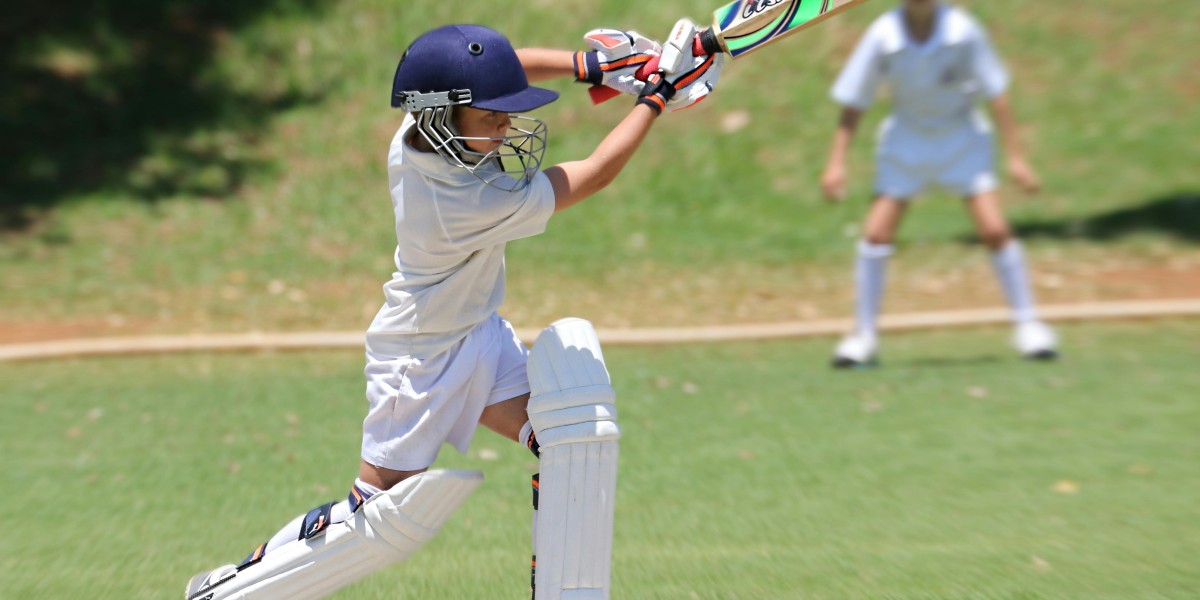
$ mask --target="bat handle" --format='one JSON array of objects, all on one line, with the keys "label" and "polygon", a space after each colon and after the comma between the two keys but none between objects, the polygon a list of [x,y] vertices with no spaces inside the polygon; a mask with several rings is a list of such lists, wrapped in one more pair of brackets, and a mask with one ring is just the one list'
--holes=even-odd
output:
[{"label": "bat handle", "polygon": [[697,34],[693,41],[693,53],[697,56],[726,52],[720,40],[717,36],[712,27],[708,27]]},{"label": "bat handle", "polygon": [[690,45],[685,41],[679,41],[671,39],[664,43],[662,55],[662,68],[668,73],[675,73],[682,67],[686,57],[684,48],[690,49],[692,56],[704,56],[725,51],[712,26],[700,31],[693,36]]}]

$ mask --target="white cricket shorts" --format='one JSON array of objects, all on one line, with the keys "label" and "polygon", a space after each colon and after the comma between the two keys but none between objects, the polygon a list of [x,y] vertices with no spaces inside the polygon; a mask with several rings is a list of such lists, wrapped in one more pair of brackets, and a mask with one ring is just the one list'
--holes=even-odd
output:
[{"label": "white cricket shorts", "polygon": [[938,131],[919,131],[890,116],[880,126],[877,153],[877,166],[875,186],[876,195],[908,200],[934,187],[962,196],[967,197],[995,190],[998,182],[994,173],[994,148],[990,126],[983,120],[973,120]]},{"label": "white cricket shorts", "polygon": [[526,369],[528,351],[519,339],[509,322],[494,313],[491,317],[478,325],[448,350],[428,358],[379,356],[368,350],[366,367],[368,414],[363,423],[362,458],[373,465],[390,469],[408,471],[426,468],[433,464],[443,443],[451,444],[463,453],[467,451],[483,410],[487,406],[528,393],[530,389]]}]

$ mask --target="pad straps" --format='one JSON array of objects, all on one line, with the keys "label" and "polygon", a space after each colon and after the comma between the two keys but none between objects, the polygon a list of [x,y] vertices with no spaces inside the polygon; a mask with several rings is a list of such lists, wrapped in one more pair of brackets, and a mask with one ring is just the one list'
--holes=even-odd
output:
[{"label": "pad straps", "polygon": [[360,506],[370,498],[370,494],[355,484],[352,486],[347,498],[348,506],[350,514],[354,514]]}]

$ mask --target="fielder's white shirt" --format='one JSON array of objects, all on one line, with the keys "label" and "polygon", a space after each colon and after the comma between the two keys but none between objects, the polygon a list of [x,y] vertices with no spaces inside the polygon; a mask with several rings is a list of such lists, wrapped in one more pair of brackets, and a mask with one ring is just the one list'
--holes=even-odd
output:
[{"label": "fielder's white shirt", "polygon": [[395,255],[396,272],[383,288],[386,300],[367,331],[367,349],[377,355],[429,357],[450,348],[478,324],[490,317],[502,303],[505,291],[504,251],[506,242],[543,233],[555,207],[553,187],[544,173],[538,172],[527,187],[517,192],[507,192],[486,185],[463,168],[452,166],[440,154],[420,152],[408,145],[409,134],[416,134],[411,116],[407,116],[392,142],[387,161],[397,240]]},{"label": "fielder's white shirt", "polygon": [[994,50],[984,29],[962,8],[939,4],[931,37],[921,44],[913,40],[905,27],[902,8],[891,10],[875,20],[864,35],[832,88],[831,96],[844,106],[865,109],[873,104],[882,83],[890,87],[893,103],[893,115],[899,124],[921,131],[940,131],[980,117],[976,114],[978,99],[990,99],[1004,92],[1009,82],[1008,74]]}]

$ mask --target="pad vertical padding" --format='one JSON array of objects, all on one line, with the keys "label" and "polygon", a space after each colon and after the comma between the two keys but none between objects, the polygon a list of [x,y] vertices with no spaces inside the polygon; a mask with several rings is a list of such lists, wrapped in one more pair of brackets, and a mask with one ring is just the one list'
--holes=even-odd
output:
[{"label": "pad vertical padding", "polygon": [[323,535],[286,544],[266,554],[257,564],[247,567],[203,596],[207,600],[315,600],[326,596],[384,567],[404,560],[433,537],[450,516],[483,481],[482,473],[470,471],[431,471],[411,477],[392,488],[369,499],[348,520],[328,525]]},{"label": "pad vertical padding", "polygon": [[529,356],[527,371],[530,380],[531,394],[528,411],[540,448],[565,443],[595,440],[617,440],[621,434],[616,419],[615,396],[595,330],[588,321],[576,318],[558,320],[540,334]]},{"label": "pad vertical padding", "polygon": [[606,600],[610,593],[613,516],[620,430],[616,422],[615,397],[594,328],[582,319],[565,319],[553,324],[538,337],[528,362],[531,391],[528,412],[540,445],[540,475],[534,539],[536,557],[535,600]]}]

